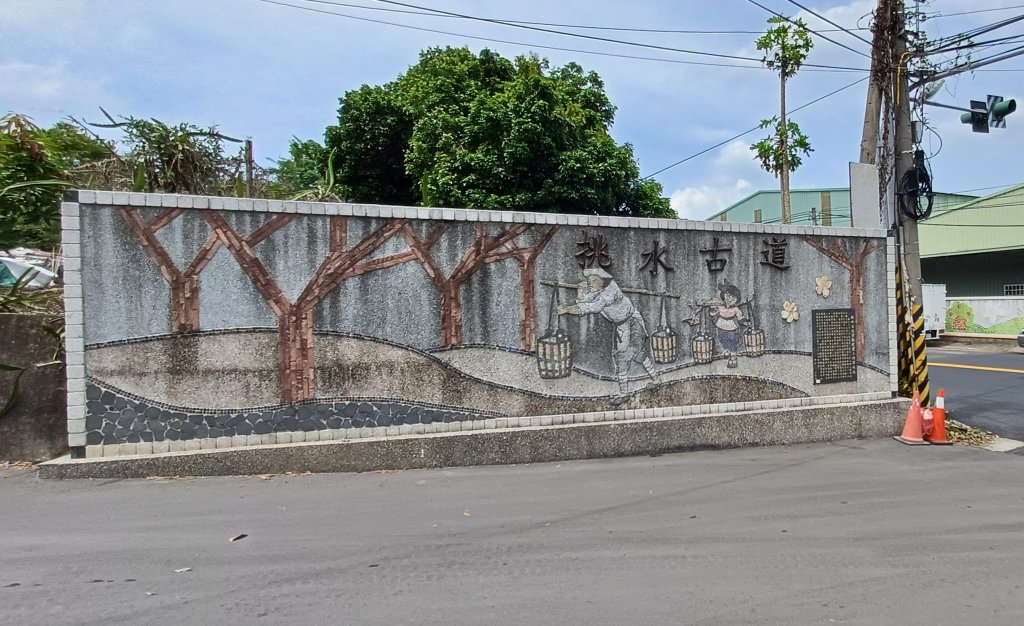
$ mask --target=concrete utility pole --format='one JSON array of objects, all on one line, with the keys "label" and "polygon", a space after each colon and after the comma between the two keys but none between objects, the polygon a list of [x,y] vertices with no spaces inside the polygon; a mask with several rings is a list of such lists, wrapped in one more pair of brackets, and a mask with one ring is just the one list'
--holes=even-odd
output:
[{"label": "concrete utility pole", "polygon": [[[878,133],[882,100],[881,86],[878,81],[878,73],[885,64],[888,50],[884,48],[883,43],[886,39],[884,30],[877,25],[873,29],[872,50],[868,89],[860,150],[859,162],[866,164],[876,164],[878,144]],[[887,0],[879,0],[875,15],[881,15],[889,9]]]},{"label": "concrete utility pole", "polygon": [[245,152],[245,187],[246,197],[254,197],[254,171],[253,148],[253,143],[251,139],[246,139],[244,144]]},{"label": "concrete utility pole", "polygon": [[902,198],[899,194],[901,181],[905,173],[913,168],[913,143],[909,81],[907,73],[908,57],[906,43],[906,18],[904,0],[895,0],[893,8],[895,17],[893,24],[893,60],[896,64],[894,92],[895,100],[895,174],[893,182],[896,190],[896,212],[902,235],[901,241],[907,284],[912,304],[922,304],[922,282],[917,221],[902,212]]}]

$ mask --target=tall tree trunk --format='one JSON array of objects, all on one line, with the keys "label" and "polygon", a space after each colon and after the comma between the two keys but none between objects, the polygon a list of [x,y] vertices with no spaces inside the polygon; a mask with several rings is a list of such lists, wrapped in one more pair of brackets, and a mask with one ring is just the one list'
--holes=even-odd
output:
[{"label": "tall tree trunk", "polygon": [[781,132],[779,137],[781,162],[780,185],[782,208],[782,224],[788,224],[792,223],[792,215],[790,201],[789,178],[788,145],[788,131],[786,109],[786,89],[785,64],[783,63],[780,74],[781,78]]},{"label": "tall tree trunk", "polygon": [[282,398],[285,402],[292,403],[315,398],[315,388],[313,354],[313,313],[311,308],[307,309],[292,306],[279,318],[279,367]]}]

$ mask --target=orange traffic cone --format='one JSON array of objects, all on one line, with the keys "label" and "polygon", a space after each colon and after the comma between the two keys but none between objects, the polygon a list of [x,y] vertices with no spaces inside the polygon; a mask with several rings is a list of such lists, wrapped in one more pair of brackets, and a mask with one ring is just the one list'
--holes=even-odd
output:
[{"label": "orange traffic cone", "polygon": [[927,443],[923,440],[922,431],[922,411],[920,403],[919,393],[915,391],[912,398],[912,402],[908,412],[902,435],[894,437],[896,440],[909,445],[922,445]]},{"label": "orange traffic cone", "polygon": [[953,442],[946,440],[944,397],[944,389],[939,389],[935,404],[932,410],[933,416],[933,426],[932,431],[927,438],[928,442],[935,445],[952,445]]}]

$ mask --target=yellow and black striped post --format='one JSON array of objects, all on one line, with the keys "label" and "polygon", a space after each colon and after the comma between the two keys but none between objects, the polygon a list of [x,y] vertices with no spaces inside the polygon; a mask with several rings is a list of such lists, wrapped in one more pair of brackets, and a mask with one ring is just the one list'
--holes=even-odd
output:
[{"label": "yellow and black striped post", "polygon": [[900,380],[910,381],[912,389],[918,390],[921,406],[929,406],[930,400],[925,337],[923,325],[923,312],[921,304],[915,302],[910,306],[911,316],[907,317],[907,305],[902,266],[896,265],[896,298],[898,367]]},{"label": "yellow and black striped post", "polygon": [[926,336],[924,330],[923,310],[920,303],[912,303],[911,308],[913,327],[913,349],[914,363],[913,367],[915,386],[919,393],[921,406],[925,407],[930,406],[930,397],[926,349]]},{"label": "yellow and black striped post", "polygon": [[910,330],[907,320],[907,313],[903,283],[902,267],[897,263],[896,270],[896,307],[897,329],[897,358],[899,376],[900,380],[912,380],[913,355],[910,337]]}]

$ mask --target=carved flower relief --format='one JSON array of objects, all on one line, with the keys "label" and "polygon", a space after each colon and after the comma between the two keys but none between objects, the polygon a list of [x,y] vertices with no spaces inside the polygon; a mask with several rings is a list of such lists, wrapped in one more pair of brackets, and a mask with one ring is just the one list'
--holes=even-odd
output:
[{"label": "carved flower relief", "polygon": [[829,296],[832,283],[831,279],[827,276],[821,276],[816,279],[816,293],[823,298],[827,298]]},{"label": "carved flower relief", "polygon": [[797,303],[788,301],[785,300],[781,314],[783,319],[788,323],[793,323],[799,319],[799,313]]}]

